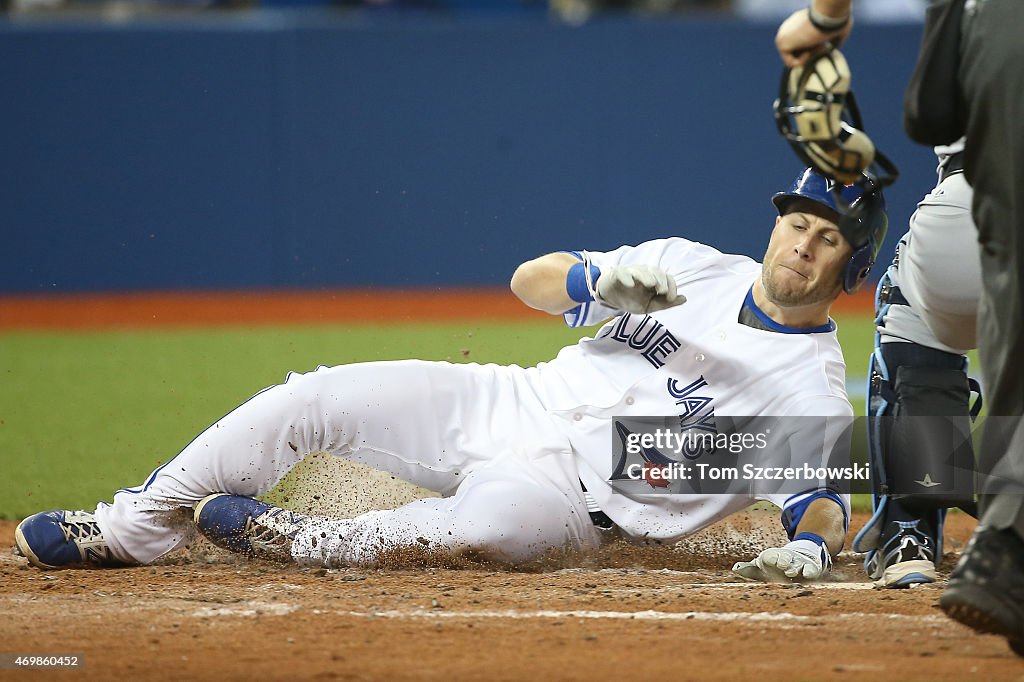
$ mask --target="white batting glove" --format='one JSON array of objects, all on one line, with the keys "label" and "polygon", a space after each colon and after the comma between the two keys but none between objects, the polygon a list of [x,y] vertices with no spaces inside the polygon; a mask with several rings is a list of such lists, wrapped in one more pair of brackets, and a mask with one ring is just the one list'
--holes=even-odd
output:
[{"label": "white batting glove", "polygon": [[731,570],[741,577],[771,583],[785,583],[811,581],[823,579],[831,572],[832,562],[826,547],[808,540],[798,540],[779,548],[770,548],[762,551],[752,562],[737,562]]},{"label": "white batting glove", "polygon": [[594,297],[596,301],[608,307],[630,313],[645,314],[669,308],[686,302],[685,296],[678,293],[675,281],[669,274],[660,268],[648,265],[639,264],[613,267],[603,270],[594,287]]}]

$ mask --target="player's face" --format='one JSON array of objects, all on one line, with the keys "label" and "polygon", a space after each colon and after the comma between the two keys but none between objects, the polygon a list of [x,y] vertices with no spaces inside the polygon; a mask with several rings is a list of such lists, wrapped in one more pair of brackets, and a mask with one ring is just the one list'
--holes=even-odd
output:
[{"label": "player's face", "polygon": [[794,210],[777,219],[763,262],[762,285],[769,299],[777,305],[788,307],[803,306],[832,301],[841,290],[843,270],[852,253],[852,248],[839,231],[836,224],[827,213],[806,205],[797,205]]}]

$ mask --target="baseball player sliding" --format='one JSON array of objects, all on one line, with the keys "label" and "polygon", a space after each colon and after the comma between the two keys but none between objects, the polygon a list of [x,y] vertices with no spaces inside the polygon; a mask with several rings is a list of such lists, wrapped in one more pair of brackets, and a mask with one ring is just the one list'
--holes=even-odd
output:
[{"label": "baseball player sliding", "polygon": [[[390,548],[413,545],[456,553],[470,551],[503,562],[522,562],[563,547],[582,551],[599,545],[602,526],[612,523],[629,537],[670,543],[765,498],[779,507],[790,542],[735,565],[737,574],[762,581],[814,580],[826,576],[845,539],[849,499],[828,486],[811,485],[794,493],[663,494],[651,479],[626,494],[614,486],[613,417],[666,414],[682,425],[699,410],[701,428],[714,432],[715,416],[766,415],[848,425],[854,416],[845,392],[844,362],[829,309],[836,297],[857,287],[872,264],[885,233],[886,217],[880,193],[856,185],[838,186],[807,169],[788,190],[772,197],[778,211],[762,264],[682,238],[667,238],[612,250],[549,253],[519,266],[510,288],[528,306],[563,316],[571,327],[608,321],[594,336],[562,349],[553,360],[530,367],[403,361],[344,365],[295,375],[249,399],[198,436],[140,486],[117,491],[112,504],[100,503],[93,512],[49,511],[26,518],[16,529],[17,548],[37,568],[144,565],[189,542],[197,528],[216,544],[251,555],[322,566],[371,565]],[[347,519],[305,516],[257,501],[310,452],[323,451],[375,467],[443,495]],[[842,438],[841,428],[789,437],[813,465]],[[178,512],[194,507],[195,525]]]}]

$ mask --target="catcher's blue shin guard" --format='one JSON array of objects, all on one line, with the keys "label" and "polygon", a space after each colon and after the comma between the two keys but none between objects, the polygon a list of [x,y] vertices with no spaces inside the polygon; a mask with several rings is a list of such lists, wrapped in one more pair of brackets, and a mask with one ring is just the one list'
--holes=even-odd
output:
[{"label": "catcher's blue shin guard", "polygon": [[[958,507],[974,513],[974,455],[971,442],[970,421],[980,408],[980,395],[973,408],[969,404],[970,394],[978,385],[966,376],[967,357],[908,342],[882,342],[879,332],[870,361],[868,396],[868,441],[873,477],[873,516],[852,542],[854,551],[867,552],[865,567],[871,577],[895,588],[935,580],[934,566],[942,557],[942,528],[947,508]],[[893,285],[889,270],[879,284],[876,305],[876,325],[883,325],[890,306],[908,304]]]}]

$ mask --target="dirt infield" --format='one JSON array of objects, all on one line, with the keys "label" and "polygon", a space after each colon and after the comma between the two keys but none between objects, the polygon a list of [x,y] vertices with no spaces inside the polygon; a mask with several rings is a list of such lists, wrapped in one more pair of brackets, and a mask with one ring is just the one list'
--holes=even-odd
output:
[{"label": "dirt infield", "polygon": [[[517,300],[506,287],[471,289],[413,290],[261,291],[229,292],[162,292],[138,293],[0,296],[0,329],[46,329],[62,331],[81,329],[198,326],[355,323],[441,322],[468,319],[550,319],[550,315],[530,309]],[[873,306],[871,293],[866,291],[853,296],[841,296],[833,307],[833,312],[869,312]]]},{"label": "dirt infield", "polygon": [[[568,567],[557,562],[538,570],[516,571],[452,560],[449,567],[410,558],[385,568],[320,571],[244,561],[203,544],[158,566],[108,571],[37,571],[12,554],[14,522],[0,522],[0,654],[77,654],[84,664],[75,670],[0,670],[0,679],[139,680],[624,680],[660,678],[682,680],[1013,680],[1024,678],[1024,665],[999,638],[979,636],[945,618],[935,606],[942,583],[903,591],[875,590],[863,579],[857,558],[842,554],[835,581],[813,586],[767,585],[739,582],[727,569],[738,556],[776,534],[777,515],[755,511],[729,520],[676,547],[642,548],[616,542]],[[957,514],[947,526],[945,576],[974,522]]]},{"label": "dirt infield", "polygon": [[[532,680],[854,680],[1024,680],[1024,660],[1015,657],[1000,638],[979,636],[945,618],[935,606],[943,583],[902,591],[875,591],[863,576],[858,557],[842,554],[833,581],[811,586],[764,585],[739,581],[728,570],[735,560],[751,558],[760,548],[784,542],[775,512],[740,514],[674,547],[636,547],[617,540],[593,555],[555,560],[527,570],[515,570],[441,557],[396,556],[384,568],[316,571],[241,560],[202,543],[155,566],[108,571],[37,571],[12,553],[14,522],[0,520],[0,680]],[[148,295],[0,298],[0,328],[69,330],[106,327],[378,321],[383,313],[395,321],[534,316],[503,291],[452,294],[401,292],[325,293],[189,295]],[[16,669],[9,664],[16,655],[79,655],[81,666],[73,669]],[[974,521],[955,514],[947,525],[945,576],[970,533]]]}]

